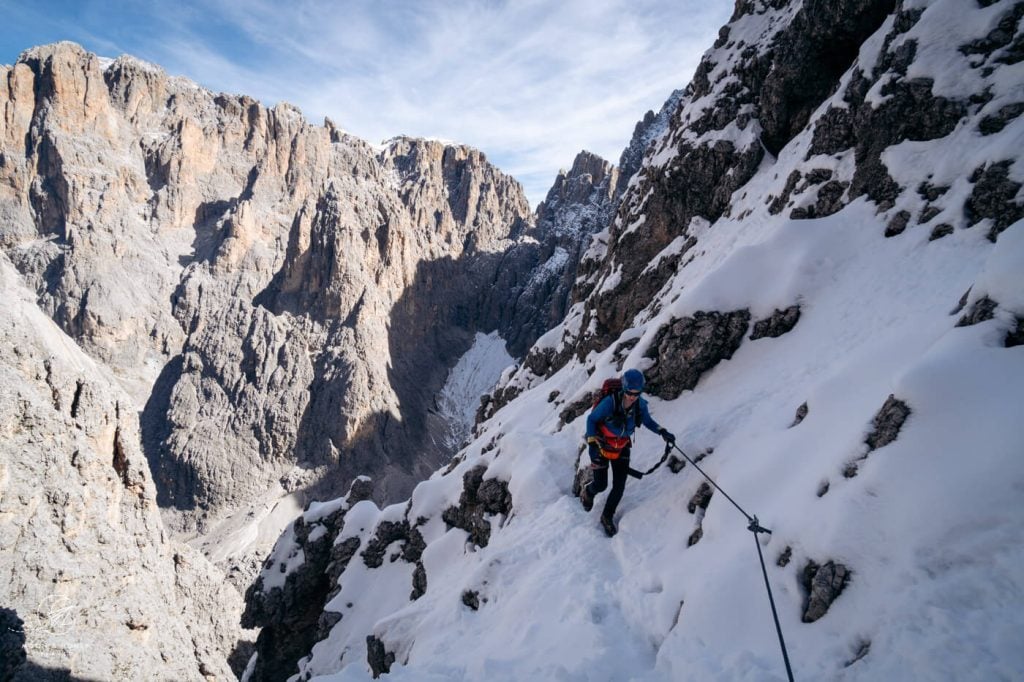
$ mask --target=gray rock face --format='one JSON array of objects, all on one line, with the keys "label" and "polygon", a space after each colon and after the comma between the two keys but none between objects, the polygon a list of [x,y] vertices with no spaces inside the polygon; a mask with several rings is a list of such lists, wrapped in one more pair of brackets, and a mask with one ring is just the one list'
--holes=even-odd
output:
[{"label": "gray rock face", "polygon": [[674,90],[656,115],[654,111],[648,111],[642,120],[636,124],[630,143],[620,156],[619,163],[619,173],[622,180],[619,185],[619,194],[624,191],[630,180],[640,169],[645,155],[650,148],[653,142],[664,134],[684,97],[684,90]]},{"label": "gray rock face", "polygon": [[[50,672],[85,679],[231,679],[228,657],[243,634],[237,626],[241,597],[223,581],[223,576],[195,551],[168,539],[156,503],[156,492],[138,441],[139,424],[129,398],[106,371],[89,358],[35,306],[35,295],[20,284],[20,278],[7,257],[0,254],[0,287],[5,303],[0,309],[0,512],[0,572],[7,577],[0,584],[0,600],[23,624],[21,644],[11,643],[4,629],[3,646],[12,650],[11,664],[17,667],[16,679],[32,679]],[[17,652],[23,646],[25,662]]]},{"label": "gray rock face", "polygon": [[823,565],[819,565],[813,561],[809,561],[802,574],[802,582],[807,594],[807,599],[802,616],[802,621],[806,623],[815,622],[826,614],[830,606],[846,587],[850,579],[851,572],[845,565],[836,563],[830,560]]},{"label": "gray rock face", "polygon": [[[533,325],[534,340],[563,319],[571,302],[572,289],[584,252],[589,244],[589,236],[601,231],[608,225],[617,207],[622,188],[629,177],[599,157],[584,151],[578,154],[569,172],[560,173],[544,201],[538,206],[536,236],[541,245],[540,267],[535,271],[530,294],[532,298],[540,298],[529,306],[548,314]],[[525,354],[528,347],[518,354]]]},{"label": "gray rock face", "polygon": [[463,491],[458,505],[447,508],[443,513],[442,517],[448,526],[459,528],[469,533],[469,541],[480,547],[486,547],[490,540],[491,523],[484,515],[508,514],[512,507],[512,500],[507,481],[492,479],[483,480],[487,466],[479,466],[467,472],[463,478]]},{"label": "gray rock face", "polygon": [[865,438],[864,443],[867,447],[865,452],[854,461],[850,462],[844,467],[843,474],[845,478],[852,478],[856,476],[859,470],[859,463],[865,460],[870,453],[895,441],[907,419],[911,415],[911,410],[905,402],[896,398],[891,394],[873,418],[871,431]]},{"label": "gray rock face", "polygon": [[798,304],[782,310],[775,310],[770,317],[755,322],[749,340],[755,340],[766,337],[776,338],[792,330],[800,319],[800,308]]},{"label": "gray rock face", "polygon": [[[237,597],[217,595],[215,571],[185,547],[168,549],[155,502],[174,532],[200,532],[279,485],[320,499],[336,496],[357,474],[374,474],[377,500],[399,498],[453,454],[437,433],[447,427],[432,407],[449,370],[479,332],[500,331],[519,354],[563,315],[584,240],[605,225],[616,201],[617,172],[604,161],[583,153],[549,196],[537,227],[520,186],[467,147],[399,137],[378,150],[326,123],[313,127],[289,104],[267,109],[248,97],[214,94],[128,56],[107,63],[69,42],[28,50],[14,67],[0,67],[0,247],[45,313],[131,395],[72,371],[45,355],[27,376],[44,383],[42,410],[56,410],[57,418],[25,417],[26,439],[51,434],[67,446],[72,470],[95,459],[122,521],[152,555],[139,559],[118,548],[119,568],[136,565],[171,576],[120,623],[150,643],[122,663],[144,679],[158,649],[176,661],[173,677],[230,676],[225,660],[240,635],[219,618],[236,619]],[[173,610],[183,595],[226,605],[215,617],[190,613],[175,627],[154,627],[166,613],[149,616],[153,599]],[[290,660],[291,644],[274,640],[273,627],[259,646],[267,661]],[[357,549],[343,543],[315,554],[339,572]],[[88,565],[92,532],[112,542],[126,529],[100,526],[78,535]],[[67,670],[104,672],[122,654],[102,654],[91,667],[71,660]],[[311,611],[298,630],[314,638],[328,626]],[[415,557],[414,596],[426,590],[426,572]],[[45,654],[47,645],[28,641],[30,663]],[[26,487],[47,471],[31,468],[18,483]],[[76,529],[87,522],[78,509],[63,523]],[[191,631],[198,644],[178,652]],[[54,533],[38,539],[41,547],[58,541]],[[80,427],[85,418],[99,420],[93,431]],[[486,507],[493,492],[485,484],[480,495]],[[8,469],[30,465],[11,455]],[[125,519],[141,518],[145,534]],[[96,605],[110,596],[96,589]],[[275,621],[251,615],[246,622]]]},{"label": "gray rock face", "polygon": [[374,679],[378,678],[383,674],[387,674],[395,661],[395,654],[386,650],[386,647],[383,641],[373,635],[367,636],[367,661]]},{"label": "gray rock face", "polygon": [[1024,200],[1017,201],[1022,185],[1008,178],[1008,171],[1014,162],[1006,160],[977,169],[970,178],[975,183],[971,194],[964,207],[969,226],[989,217],[993,223],[988,237],[993,241],[1010,225],[1024,217]]},{"label": "gray rock face", "polygon": [[648,392],[664,399],[675,399],[682,391],[694,389],[702,375],[723,360],[730,358],[740,345],[749,327],[750,315],[748,310],[740,310],[727,313],[699,311],[694,316],[672,321],[660,330],[645,355],[655,360],[656,364],[646,372]]},{"label": "gray rock face", "polygon": [[[287,489],[314,485],[310,495],[336,495],[360,472],[375,475],[378,499],[395,499],[452,454],[432,434],[446,426],[431,414],[432,403],[450,368],[479,331],[501,330],[520,353],[562,315],[582,236],[572,230],[562,234],[549,220],[534,238],[528,204],[518,183],[496,170],[476,149],[398,137],[380,152],[329,124],[314,128],[288,104],[266,109],[250,98],[216,95],[127,56],[107,65],[74,44],[63,43],[27,51],[19,63],[0,72],[0,134],[5,152],[0,169],[0,244],[38,295],[40,306],[91,355],[110,366],[143,409],[143,442],[167,516],[176,530],[200,531],[227,512],[253,501],[280,480]],[[591,177],[591,193],[614,192],[614,170],[598,161],[580,162],[559,200],[568,207]],[[547,276],[529,276],[538,263],[545,263]]]},{"label": "gray rock face", "polygon": [[903,425],[912,412],[906,403],[890,395],[873,420],[873,430],[867,437],[865,441],[870,451],[883,447],[896,440]]}]

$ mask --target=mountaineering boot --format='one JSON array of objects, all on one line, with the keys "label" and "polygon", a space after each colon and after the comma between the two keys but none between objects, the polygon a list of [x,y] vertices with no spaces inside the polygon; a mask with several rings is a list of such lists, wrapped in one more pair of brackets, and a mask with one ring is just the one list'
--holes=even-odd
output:
[{"label": "mountaineering boot", "polygon": [[603,528],[606,533],[609,537],[613,537],[617,532],[617,527],[613,519],[606,515],[602,515],[600,520]]},{"label": "mountaineering boot", "polygon": [[593,498],[589,492],[589,484],[581,487],[579,496],[583,507],[586,512],[592,511],[593,506]]}]

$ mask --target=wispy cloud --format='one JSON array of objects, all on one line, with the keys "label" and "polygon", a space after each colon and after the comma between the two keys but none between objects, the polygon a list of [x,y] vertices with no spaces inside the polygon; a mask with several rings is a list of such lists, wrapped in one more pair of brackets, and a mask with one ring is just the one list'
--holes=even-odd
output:
[{"label": "wispy cloud", "polygon": [[523,183],[533,204],[542,199],[559,168],[567,167],[583,148],[616,162],[636,123],[648,109],[658,109],[673,89],[684,86],[732,9],[732,2],[688,0],[433,0],[392,2],[305,0],[284,5],[276,0],[222,0],[200,3],[187,0],[176,3],[71,4],[37,11],[29,22],[57,13],[69,38],[97,51],[119,48],[214,89],[252,95],[270,106],[281,99],[299,106],[312,121],[328,116],[345,129],[374,143],[399,134],[439,137],[472,145]]}]

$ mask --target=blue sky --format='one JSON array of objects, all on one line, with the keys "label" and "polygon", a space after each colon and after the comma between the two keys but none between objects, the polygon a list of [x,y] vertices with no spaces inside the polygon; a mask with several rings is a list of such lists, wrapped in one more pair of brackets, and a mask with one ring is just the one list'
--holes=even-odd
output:
[{"label": "blue sky", "polygon": [[732,12],[731,0],[452,0],[394,1],[256,0],[73,2],[0,0],[0,63],[12,64],[24,48],[69,39],[102,56],[134,55],[213,90],[253,96],[269,106],[283,100],[298,106],[310,121],[320,124],[326,115],[343,129],[375,143],[400,134],[440,138],[468,144],[484,151],[492,162],[522,182],[533,205],[542,199],[559,169],[569,167],[577,152],[584,148],[615,162],[646,110],[658,109],[673,89],[687,85],[700,59]]}]

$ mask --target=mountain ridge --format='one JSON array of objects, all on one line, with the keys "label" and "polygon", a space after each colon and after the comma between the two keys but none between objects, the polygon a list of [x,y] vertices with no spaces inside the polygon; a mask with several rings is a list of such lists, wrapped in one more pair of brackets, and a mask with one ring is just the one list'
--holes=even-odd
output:
[{"label": "mountain ridge", "polygon": [[[1019,627],[1019,498],[1021,430],[1013,414],[1024,376],[1018,331],[1024,319],[1020,152],[1024,131],[1014,103],[1021,98],[1019,4],[935,2],[849,3],[741,2],[672,111],[671,122],[649,148],[612,222],[586,249],[566,320],[544,335],[497,387],[478,416],[475,438],[448,466],[417,487],[407,503],[383,507],[339,499],[327,534],[310,513],[305,529],[334,547],[328,592],[307,597],[323,603],[321,625],[292,674],[326,680],[388,679],[784,679],[782,662],[744,519],[681,460],[626,488],[619,534],[609,541],[572,495],[586,473],[581,420],[602,380],[632,366],[647,372],[653,414],[725,489],[774,532],[761,540],[796,676],[823,679],[1010,679],[1021,658],[1006,638]],[[282,537],[262,575],[285,571],[269,589],[258,581],[246,596],[250,610],[310,579],[305,567],[286,563],[304,544]],[[813,70],[831,40],[846,41],[843,68]],[[643,469],[662,453],[656,438],[640,433],[633,455]],[[790,103],[783,96],[800,73],[828,75]],[[287,663],[259,645],[254,669]],[[273,632],[283,624],[272,617],[258,623]],[[382,565],[373,557],[385,545],[391,553]]]}]

